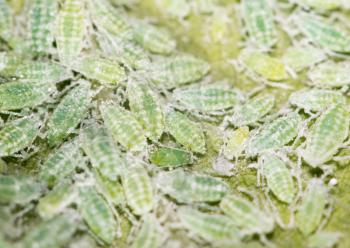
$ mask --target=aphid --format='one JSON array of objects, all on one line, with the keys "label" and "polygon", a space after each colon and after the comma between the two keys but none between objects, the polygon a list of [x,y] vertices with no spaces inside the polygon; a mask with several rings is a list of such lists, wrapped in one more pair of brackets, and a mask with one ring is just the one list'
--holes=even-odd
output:
[{"label": "aphid", "polygon": [[37,206],[36,209],[38,213],[41,217],[45,219],[49,219],[61,213],[71,204],[76,200],[77,195],[74,186],[69,183],[65,182],[66,183],[61,184],[56,187],[46,195],[44,197],[40,198]]},{"label": "aphid", "polygon": [[241,1],[241,10],[243,15],[243,19],[248,37],[249,41],[257,48],[264,50],[269,50],[276,44],[277,40],[277,32],[276,27],[274,21],[274,14],[271,6],[268,0],[250,0],[246,1]]},{"label": "aphid", "polygon": [[115,181],[120,174],[122,169],[126,166],[126,161],[122,154],[116,146],[111,138],[107,133],[104,127],[99,126],[96,124],[82,130],[81,146],[85,153],[91,161],[93,167],[94,167],[104,176],[111,180]]},{"label": "aphid", "polygon": [[178,101],[180,105],[185,107],[188,111],[197,111],[206,114],[222,114],[226,111],[235,107],[243,98],[242,94],[238,90],[230,89],[221,84],[217,85],[213,85],[201,86],[194,86],[186,88],[179,88],[174,90],[173,94],[173,98]]},{"label": "aphid", "polygon": [[6,123],[0,131],[0,157],[9,156],[31,145],[32,143],[39,133],[39,128],[42,124],[37,115],[33,115],[11,121]]},{"label": "aphid", "polygon": [[311,79],[307,83],[313,86],[321,88],[326,88],[339,87],[346,86],[350,84],[350,80],[348,76],[348,73],[350,69],[350,65],[349,61],[341,62],[328,61],[318,65],[312,69],[308,73],[308,78]]},{"label": "aphid", "polygon": [[13,12],[6,0],[0,0],[0,37],[5,39],[5,40],[10,38],[12,30],[13,30],[13,18],[14,14],[11,12]]},{"label": "aphid", "polygon": [[176,46],[176,42],[167,30],[150,24],[144,23],[137,23],[134,30],[134,40],[146,50],[156,54],[160,54],[167,55],[171,53],[175,50]]},{"label": "aphid", "polygon": [[160,167],[168,167],[172,168],[185,165],[192,164],[193,162],[193,157],[191,153],[187,151],[181,149],[169,147],[159,147],[149,155],[149,159],[151,163]]},{"label": "aphid", "polygon": [[18,66],[22,66],[27,63],[31,63],[26,60],[20,55],[14,53],[4,52],[0,52],[0,77],[7,78],[8,78],[8,80],[12,79],[12,78],[16,71],[18,67]]},{"label": "aphid", "polygon": [[159,9],[163,11],[166,16],[170,16],[182,20],[188,16],[190,12],[191,8],[189,1],[190,0],[175,0],[177,1],[169,0],[156,0],[156,3]]},{"label": "aphid", "polygon": [[350,115],[345,105],[340,104],[331,107],[320,116],[316,121],[312,127],[309,134],[306,137],[306,144],[305,148],[301,150],[300,154],[304,159],[310,166],[315,167],[319,166],[328,161],[332,159],[333,155],[336,153],[343,143],[348,136],[349,132],[350,119]]},{"label": "aphid", "polygon": [[325,110],[332,105],[341,104],[346,104],[346,99],[341,92],[329,90],[317,89],[305,89],[307,90],[302,90],[292,93],[289,98],[289,103],[297,107],[304,109],[309,112],[313,111],[317,112]]},{"label": "aphid", "polygon": [[35,0],[32,4],[30,11],[30,17],[29,22],[30,30],[29,34],[30,40],[30,46],[31,52],[35,55],[42,55],[50,52],[52,46],[53,38],[53,31],[52,33],[54,23],[58,8],[57,0]]},{"label": "aphid", "polygon": [[335,52],[339,52],[343,53],[350,52],[350,39],[349,34],[347,31],[328,23],[325,19],[319,16],[312,14],[304,12],[299,12],[293,16],[293,20],[297,25],[299,29],[309,40],[318,45],[324,48]]},{"label": "aphid", "polygon": [[157,95],[146,83],[134,82],[130,82],[127,86],[127,96],[129,101],[129,105],[131,110],[145,131],[145,135],[153,141],[157,142],[163,133],[164,132],[165,118],[162,106]]},{"label": "aphid", "polygon": [[163,193],[168,195],[173,198],[178,202],[182,203],[211,202],[217,202],[221,200],[228,191],[228,185],[221,180],[214,177],[195,173],[187,172],[181,169],[177,169],[172,171],[166,172],[160,172],[156,177],[156,183],[158,187]]},{"label": "aphid", "polygon": [[170,89],[174,88],[190,83],[195,82],[201,79],[208,73],[210,68],[209,64],[205,61],[187,54],[185,55],[178,55],[174,57],[169,57],[160,59],[152,63],[149,73],[147,75],[156,86],[160,88]]},{"label": "aphid", "polygon": [[104,242],[109,245],[112,243],[116,236],[117,232],[117,221],[114,217],[113,212],[107,202],[97,192],[94,187],[90,186],[85,186],[79,188],[79,202],[78,207],[80,214],[91,230],[96,236]]},{"label": "aphid", "polygon": [[103,195],[106,200],[114,205],[125,205],[126,200],[125,199],[124,192],[123,188],[121,184],[118,180],[113,180],[113,181],[97,172],[98,171],[94,171],[94,177],[96,185],[97,190]]},{"label": "aphid", "polygon": [[342,234],[338,232],[320,231],[316,233],[308,238],[308,248],[331,248],[335,246],[343,235]]},{"label": "aphid", "polygon": [[299,230],[306,236],[307,236],[314,232],[319,226],[326,209],[326,204],[327,206],[329,196],[328,195],[327,189],[321,179],[314,178],[309,181],[306,191],[303,196],[301,204],[298,209],[296,216],[296,225]]},{"label": "aphid", "polygon": [[125,81],[126,79],[126,74],[124,68],[117,62],[110,59],[98,58],[91,56],[86,56],[76,60],[72,65],[72,69],[82,74],[88,78],[96,80],[105,85],[116,85]]},{"label": "aphid", "polygon": [[47,138],[50,145],[53,146],[58,144],[64,140],[69,134],[73,132],[77,125],[84,119],[88,112],[88,108],[90,107],[91,98],[90,85],[88,82],[82,80],[78,82],[78,86],[73,89],[65,96],[63,98],[54,111],[51,116],[48,122],[47,127]]},{"label": "aphid", "polygon": [[136,119],[132,113],[116,105],[104,103],[100,107],[101,114],[104,121],[105,126],[112,137],[114,141],[120,143],[124,148],[133,152],[139,152],[143,151],[146,147],[147,143],[142,127]]},{"label": "aphid", "polygon": [[225,214],[228,215],[235,224],[235,225],[239,227],[241,232],[245,234],[252,234],[256,233],[260,234],[267,233],[271,232],[274,228],[274,218],[254,204],[247,200],[241,197],[231,194],[225,196],[220,203],[220,207]]},{"label": "aphid", "polygon": [[14,82],[10,83],[0,84],[0,111],[16,110],[22,109],[28,107],[30,108],[35,107],[51,99],[51,95],[57,91],[55,85],[44,83],[30,83]]},{"label": "aphid", "polygon": [[237,227],[233,221],[228,217],[224,215],[219,214],[207,213],[201,212],[192,208],[188,207],[179,207],[176,212],[182,226],[187,229],[192,233],[200,237],[208,242],[215,244],[215,246],[221,245],[225,247],[229,245],[238,245],[240,238],[240,233]]},{"label": "aphid", "polygon": [[225,132],[223,141],[224,143],[221,150],[222,154],[228,159],[231,160],[235,158],[237,158],[241,155],[245,148],[245,144],[248,139],[249,135],[249,129],[247,126],[243,126],[233,131],[229,131]]},{"label": "aphid", "polygon": [[132,165],[123,171],[122,176],[122,183],[124,191],[128,206],[130,207],[135,215],[143,215],[149,212],[153,209],[155,201],[151,179],[143,165],[134,160]]},{"label": "aphid", "polygon": [[67,177],[70,177],[77,167],[84,167],[84,160],[76,140],[74,140],[69,142],[65,143],[60,147],[49,154],[47,159],[42,166],[39,175],[40,179],[48,184],[48,186],[52,186]]},{"label": "aphid", "polygon": [[293,200],[295,193],[295,189],[292,176],[290,171],[282,160],[275,155],[271,154],[263,154],[259,159],[259,172],[262,176],[266,178],[267,186],[280,201],[290,204]]},{"label": "aphid", "polygon": [[248,155],[252,156],[263,153],[263,152],[276,149],[279,149],[294,139],[297,135],[301,125],[302,121],[301,117],[296,113],[293,112],[278,118],[271,122],[266,124],[259,129],[257,133],[253,133],[250,137],[248,141],[246,150]]},{"label": "aphid", "polygon": [[233,115],[230,120],[234,125],[239,127],[254,124],[260,120],[271,111],[275,104],[275,97],[272,95],[259,95],[247,101],[247,102],[242,105],[244,106],[237,106]]},{"label": "aphid", "polygon": [[48,220],[46,220],[30,230],[25,236],[21,242],[21,247],[34,247],[39,248],[56,247],[60,247],[65,246],[74,234],[78,227],[79,223],[78,218],[75,212],[67,212],[67,213],[59,215]]},{"label": "aphid", "polygon": [[288,76],[285,65],[280,59],[276,58],[264,53],[257,51],[246,49],[241,52],[238,59],[238,63],[242,63],[244,68],[247,70],[248,75],[252,78],[257,81],[262,81],[258,78],[260,76],[267,80],[275,81],[279,81],[286,80]]},{"label": "aphid", "polygon": [[35,200],[40,197],[43,192],[44,188],[42,184],[37,181],[33,178],[28,176],[1,175],[0,175],[0,203],[11,204],[19,204],[23,205],[28,203],[33,200]]},{"label": "aphid", "polygon": [[155,217],[151,215],[146,215],[148,216],[143,217],[143,222],[141,227],[138,231],[131,245],[132,248],[155,248],[160,247],[161,244],[164,239],[165,241],[166,234],[162,228],[159,224]]},{"label": "aphid", "polygon": [[167,113],[166,120],[166,124],[167,130],[175,139],[179,143],[189,150],[203,155],[206,151],[206,146],[204,134],[200,126],[196,123],[192,121],[185,115],[181,113],[176,111],[171,110]]},{"label": "aphid", "polygon": [[84,7],[85,1],[79,0],[66,0],[58,14],[56,22],[56,32],[55,37],[57,45],[57,49],[60,62],[65,65],[69,66],[76,58],[80,53],[83,47],[84,37],[86,33],[86,28],[85,11]]}]

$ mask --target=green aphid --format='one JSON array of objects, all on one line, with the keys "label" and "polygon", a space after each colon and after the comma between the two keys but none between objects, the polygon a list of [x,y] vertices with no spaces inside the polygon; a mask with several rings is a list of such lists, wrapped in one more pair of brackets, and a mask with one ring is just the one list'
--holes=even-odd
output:
[{"label": "green aphid", "polygon": [[160,88],[170,89],[178,87],[186,84],[195,82],[201,79],[209,72],[210,66],[206,61],[200,59],[190,55],[186,54],[184,55],[179,55],[172,57],[168,57],[160,59],[152,63],[149,69],[149,73],[147,75],[156,86]]},{"label": "green aphid", "polygon": [[243,95],[237,90],[231,89],[219,84],[208,85],[202,86],[198,85],[186,88],[181,88],[175,89],[173,93],[173,97],[179,104],[185,108],[190,111],[194,111],[199,112],[205,114],[223,114],[227,111],[234,108],[237,105],[243,100]]},{"label": "green aphid", "polygon": [[107,86],[111,86],[116,85],[125,81],[126,77],[125,69],[117,62],[110,59],[106,59],[97,57],[90,56],[86,56],[76,60],[72,65],[72,69],[82,74],[88,78],[93,79],[98,81],[102,84]]},{"label": "green aphid", "polygon": [[0,203],[7,204],[19,204],[21,205],[28,204],[30,201],[38,199],[42,194],[44,190],[44,186],[33,178],[34,177],[25,176],[3,175],[0,175]]},{"label": "green aphid", "polygon": [[72,63],[81,52],[83,48],[84,40],[87,30],[86,24],[85,1],[81,0],[66,0],[58,14],[56,21],[55,34],[55,40],[56,38],[58,56],[61,63],[69,67]]},{"label": "green aphid", "polygon": [[237,106],[235,110],[234,115],[232,116],[230,121],[236,126],[240,127],[243,126],[255,124],[259,121],[272,110],[275,104],[275,97],[272,95],[259,95],[249,100],[241,106]]},{"label": "green aphid", "polygon": [[12,10],[6,0],[0,0],[0,38],[7,40],[10,38],[11,38],[11,34],[13,30],[13,26],[14,22],[13,17],[14,15]]},{"label": "green aphid", "polygon": [[78,228],[79,222],[75,212],[67,212],[67,213],[59,215],[48,220],[46,220],[31,228],[20,243],[20,247],[26,248],[29,247],[43,248],[54,247],[64,247],[73,236]]},{"label": "green aphid", "polygon": [[204,134],[202,128],[198,124],[191,120],[185,115],[177,111],[171,110],[166,114],[166,127],[168,132],[174,137],[176,141],[187,149],[196,153],[203,154],[206,152],[206,144]]},{"label": "green aphid", "polygon": [[307,236],[314,232],[319,226],[321,222],[322,218],[325,213],[326,207],[328,203],[328,199],[329,197],[327,188],[324,184],[321,179],[314,178],[309,181],[306,191],[303,196],[301,204],[298,209],[296,216],[296,225],[303,235]]},{"label": "green aphid", "polygon": [[149,159],[151,163],[160,167],[167,167],[172,168],[186,165],[194,163],[193,162],[193,155],[189,152],[181,149],[169,147],[160,147],[150,153],[149,158]]},{"label": "green aphid", "polygon": [[98,190],[104,197],[109,203],[111,203],[116,206],[119,205],[125,205],[126,201],[124,194],[124,190],[121,184],[118,180],[113,180],[113,181],[106,177],[95,171],[94,175],[96,186]]},{"label": "green aphid", "polygon": [[12,82],[10,83],[0,84],[0,111],[15,110],[26,108],[32,108],[50,100],[53,94],[57,91],[55,85],[42,83],[32,83]]},{"label": "green aphid", "polygon": [[329,90],[319,89],[306,89],[298,91],[292,93],[289,98],[289,103],[297,107],[305,110],[309,112],[319,112],[325,110],[331,106],[337,104],[341,104],[346,105],[346,99],[341,92]]},{"label": "green aphid", "polygon": [[23,56],[15,53],[9,52],[0,52],[0,78],[4,78],[10,80],[12,80],[14,75],[16,74],[16,71],[20,65],[21,66],[30,62],[23,58]]},{"label": "green aphid", "polygon": [[39,133],[39,129],[42,123],[38,116],[34,115],[29,116],[25,117],[8,122],[4,125],[0,131],[0,157],[6,156],[10,156],[19,151],[31,145]]},{"label": "green aphid", "polygon": [[283,161],[275,155],[266,153],[262,155],[259,159],[259,165],[260,163],[259,172],[266,180],[267,186],[277,198],[281,201],[289,204],[293,201],[295,193],[295,189],[293,180],[291,172]]},{"label": "green aphid", "polygon": [[273,121],[262,126],[256,133],[252,133],[247,143],[247,147],[246,151],[249,156],[254,156],[260,154],[264,152],[282,148],[291,141],[297,136],[302,123],[302,118],[296,113],[293,112],[278,118]]},{"label": "green aphid", "polygon": [[168,55],[174,51],[176,47],[176,42],[175,40],[166,29],[155,26],[150,24],[144,23],[136,23],[134,30],[134,40],[146,50],[156,54]]},{"label": "green aphid", "polygon": [[245,0],[241,2],[241,7],[242,15],[248,37],[249,42],[251,42],[254,47],[265,50],[270,50],[277,42],[277,31],[276,26],[274,22],[274,15],[272,7],[269,0]]},{"label": "green aphid", "polygon": [[224,143],[222,147],[222,153],[225,157],[226,158],[230,160],[236,159],[241,155],[245,148],[245,144],[247,141],[249,137],[249,129],[247,126],[243,126],[233,131],[229,131],[225,132],[223,140]]},{"label": "green aphid", "polygon": [[90,84],[87,82],[82,80],[77,82],[79,84],[69,92],[63,98],[54,111],[50,117],[47,126],[47,138],[51,147],[60,143],[69,136],[70,133],[73,133],[78,124],[83,120],[88,113],[91,101],[91,97]]},{"label": "green aphid", "polygon": [[51,191],[47,193],[44,197],[40,198],[36,208],[37,213],[44,219],[49,219],[65,211],[65,209],[75,201],[77,196],[77,192],[73,185],[68,182],[63,183],[58,185]]},{"label": "green aphid", "polygon": [[93,23],[100,29],[104,30],[114,35],[121,36],[131,32],[131,27],[128,22],[126,18],[124,17],[124,13],[119,9],[113,7],[108,0],[88,0],[88,9]]},{"label": "green aphid", "polygon": [[164,194],[168,195],[173,198],[178,202],[183,203],[215,202],[220,201],[228,191],[228,185],[220,179],[202,174],[199,174],[191,172],[187,172],[181,169],[177,169],[172,171],[166,172],[162,172],[158,173],[155,179],[158,187]]},{"label": "green aphid", "polygon": [[142,127],[132,113],[126,110],[119,106],[111,104],[103,103],[100,107],[101,114],[106,128],[107,128],[109,135],[111,135],[114,141],[121,144],[125,149],[134,152],[143,152],[147,145],[147,141]]},{"label": "green aphid", "polygon": [[132,210],[135,215],[139,215],[141,216],[149,212],[154,208],[155,202],[155,197],[151,179],[143,165],[136,161],[132,161],[129,167],[124,170],[122,176],[122,184],[127,202],[128,205]]},{"label": "green aphid", "polygon": [[72,176],[76,168],[80,167],[84,167],[84,160],[78,144],[77,145],[77,140],[73,140],[64,144],[56,150],[52,151],[48,156],[46,160],[43,164],[39,174],[40,179],[48,184],[48,186],[52,186],[61,181]]},{"label": "green aphid", "polygon": [[102,196],[98,193],[94,187],[90,186],[84,186],[79,189],[79,199],[78,208],[81,215],[84,220],[87,224],[91,231],[101,240],[108,245],[110,245],[116,237],[118,225],[111,208]]},{"label": "green aphid", "polygon": [[350,34],[346,30],[336,26],[329,23],[323,18],[314,14],[303,12],[298,12],[294,17],[294,21],[297,25],[300,31],[311,41],[315,44],[320,46],[326,49],[336,52],[345,53],[350,52]]},{"label": "green aphid", "polygon": [[307,84],[320,88],[333,88],[347,86],[350,84],[350,79],[348,75],[350,68],[350,62],[346,61],[337,63],[333,61],[327,61],[323,63],[316,66],[309,71],[308,74],[309,81],[307,81]]},{"label": "green aphid", "polygon": [[162,241],[166,239],[166,234],[154,216],[150,215],[146,215],[148,216],[143,217],[143,222],[135,237],[132,242],[131,247],[134,248],[156,248],[161,247],[161,245]]},{"label": "green aphid", "polygon": [[340,149],[343,143],[349,135],[350,115],[348,110],[346,109],[346,105],[339,104],[331,107],[320,116],[316,121],[311,128],[310,132],[306,135],[306,146],[301,150],[300,154],[304,159],[310,166],[315,167],[319,166],[332,159],[333,155]]},{"label": "green aphid", "polygon": [[129,105],[131,110],[145,131],[145,135],[150,139],[155,142],[159,140],[164,131],[165,122],[165,118],[163,108],[159,100],[159,96],[145,83],[135,82],[131,81],[127,86],[127,96],[129,101]]},{"label": "green aphid", "polygon": [[54,23],[58,9],[58,4],[57,0],[34,0],[31,6],[29,16],[29,29],[30,49],[33,55],[41,55],[48,54],[52,48],[52,44],[54,39],[53,29],[54,27]]},{"label": "green aphid", "polygon": [[272,232],[275,226],[274,219],[271,215],[264,211],[262,209],[246,199],[232,194],[229,194],[224,197],[220,203],[220,207],[225,214],[229,216],[235,225],[239,227],[241,232],[244,234],[255,234],[253,233],[261,234],[268,233]]},{"label": "green aphid", "polygon": [[182,226],[192,233],[206,241],[211,243],[215,245],[215,247],[220,247],[220,245],[223,247],[238,247],[240,240],[240,231],[232,220],[228,217],[224,215],[212,213],[205,213],[186,206],[184,207],[179,207],[176,212]]},{"label": "green aphid", "polygon": [[115,181],[120,174],[122,169],[126,166],[126,161],[123,156],[121,152],[115,145],[111,137],[107,133],[104,127],[95,124],[82,130],[80,143],[83,150],[90,160],[93,167],[97,169],[102,175],[110,180]]},{"label": "green aphid", "polygon": [[342,233],[337,232],[323,231],[318,231],[318,232],[308,238],[307,247],[310,248],[331,248],[335,246],[339,241],[339,239],[343,236]]}]

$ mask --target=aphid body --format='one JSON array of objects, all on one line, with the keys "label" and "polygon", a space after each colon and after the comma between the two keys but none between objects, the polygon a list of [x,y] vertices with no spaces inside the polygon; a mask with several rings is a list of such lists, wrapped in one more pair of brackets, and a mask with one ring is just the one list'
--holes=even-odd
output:
[{"label": "aphid body", "polygon": [[131,247],[134,248],[156,248],[160,247],[161,244],[164,239],[165,232],[162,229],[155,217],[151,215],[148,215],[143,218],[143,222],[141,227],[138,231],[132,243]]},{"label": "aphid body", "polygon": [[193,162],[193,157],[191,153],[187,151],[181,149],[169,147],[160,147],[155,150],[155,151],[151,152],[149,158],[152,164],[156,165],[160,167],[170,167],[172,168],[185,165],[190,164]]},{"label": "aphid body", "polygon": [[231,160],[235,158],[237,158],[241,155],[245,148],[245,144],[248,139],[249,135],[249,129],[247,126],[243,126],[233,131],[229,131],[225,132],[224,137],[224,143],[222,147],[222,153],[227,159]]}]

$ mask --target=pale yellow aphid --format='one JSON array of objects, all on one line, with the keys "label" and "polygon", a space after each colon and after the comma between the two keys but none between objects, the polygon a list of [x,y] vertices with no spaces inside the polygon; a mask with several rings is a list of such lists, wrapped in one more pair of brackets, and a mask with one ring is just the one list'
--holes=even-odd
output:
[{"label": "pale yellow aphid", "polygon": [[249,129],[247,126],[243,126],[233,131],[227,131],[224,136],[224,143],[222,147],[222,152],[225,157],[226,158],[230,160],[237,158],[241,155],[244,150],[245,146],[245,142],[246,142],[249,136]]}]

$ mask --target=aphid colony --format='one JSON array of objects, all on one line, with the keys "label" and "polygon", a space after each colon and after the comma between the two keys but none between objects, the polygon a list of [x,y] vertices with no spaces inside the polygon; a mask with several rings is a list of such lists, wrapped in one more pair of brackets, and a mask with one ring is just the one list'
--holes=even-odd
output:
[{"label": "aphid colony", "polygon": [[[179,51],[176,39],[166,27],[150,20],[137,18],[133,13],[141,1],[95,0],[31,0],[19,7],[11,1],[0,0],[0,247],[193,247],[276,247],[272,234],[277,230],[288,233],[292,229],[296,229],[304,247],[331,247],[342,243],[343,233],[326,227],[333,210],[333,187],[337,187],[337,161],[348,160],[350,156],[342,156],[342,150],[348,148],[350,117],[347,99],[350,65],[347,60],[350,49],[350,30],[327,17],[332,11],[350,8],[346,1],[296,1],[243,0],[228,5],[235,8],[240,24],[243,47],[235,58],[229,61],[240,76],[256,83],[256,88],[249,90],[233,79],[215,80],[212,76],[213,66],[200,56]],[[186,29],[189,14],[209,17],[213,12],[224,11],[220,0],[155,0],[154,4]],[[256,179],[250,186],[238,183],[242,173],[248,170]],[[283,32],[290,44],[275,54]],[[304,86],[295,89],[291,82],[303,78]],[[289,95],[282,104],[278,92],[287,90]],[[210,142],[211,129],[219,141],[217,147]]]}]

